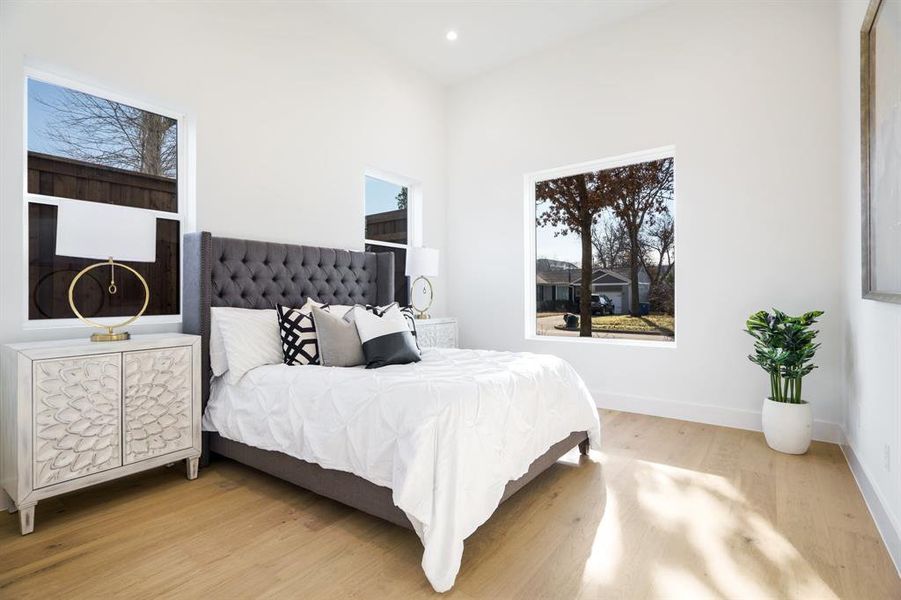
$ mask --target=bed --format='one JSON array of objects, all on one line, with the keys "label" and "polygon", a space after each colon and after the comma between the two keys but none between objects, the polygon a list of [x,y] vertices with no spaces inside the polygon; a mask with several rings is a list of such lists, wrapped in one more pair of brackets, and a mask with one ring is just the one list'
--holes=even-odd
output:
[{"label": "bed", "polygon": [[414,530],[424,543],[423,570],[436,591],[451,589],[460,566],[464,539],[490,517],[495,508],[577,445],[584,455],[601,440],[597,412],[583,381],[565,361],[547,355],[450,349],[424,349],[421,362],[373,369],[275,365],[256,367],[235,384],[211,376],[209,350],[212,306],[270,309],[279,303],[299,307],[309,297],[326,303],[387,305],[394,300],[394,264],[392,255],[216,237],[204,231],[184,236],[184,330],[202,336],[203,467],[213,454],[227,457],[375,516]]}]

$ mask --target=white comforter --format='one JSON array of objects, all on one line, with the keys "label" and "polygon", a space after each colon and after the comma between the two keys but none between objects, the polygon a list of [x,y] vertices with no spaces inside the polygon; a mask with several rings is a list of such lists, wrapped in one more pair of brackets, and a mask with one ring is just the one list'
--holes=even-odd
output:
[{"label": "white comforter", "polygon": [[592,447],[598,449],[600,430],[596,408],[584,383],[569,364],[555,356],[471,350],[435,349],[424,351],[421,363],[376,369],[272,365],[252,369],[236,386],[214,380],[211,399],[203,419],[204,430],[218,431],[224,437],[266,450],[276,450],[330,469],[346,471],[393,490],[393,502],[407,514],[424,546],[422,568],[435,590],[442,592],[452,588],[461,563],[464,540],[489,518],[499,504],[507,483],[525,474],[531,462],[573,431],[588,431]]}]

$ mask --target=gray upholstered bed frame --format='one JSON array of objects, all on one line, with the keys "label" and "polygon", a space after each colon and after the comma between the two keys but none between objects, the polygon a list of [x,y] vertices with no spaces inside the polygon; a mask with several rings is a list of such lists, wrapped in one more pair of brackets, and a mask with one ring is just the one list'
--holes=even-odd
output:
[{"label": "gray upholstered bed frame", "polygon": [[[206,232],[185,235],[183,276],[184,284],[183,313],[184,332],[201,335],[202,341],[202,407],[209,401],[211,371],[209,354],[210,308],[224,306],[258,309],[272,309],[279,303],[291,306],[301,306],[309,296],[320,302],[384,305],[394,301],[394,263],[392,254],[362,252],[216,237]],[[224,438],[215,433],[204,433],[201,466],[209,463],[211,453],[224,456],[250,466],[314,492],[407,528],[412,527],[405,514],[393,504],[391,490],[346,472],[328,469],[278,452],[263,450]],[[575,432],[556,444],[533,462],[525,475],[508,483],[502,501],[507,499],[577,445],[584,454],[588,448],[586,432]]]}]

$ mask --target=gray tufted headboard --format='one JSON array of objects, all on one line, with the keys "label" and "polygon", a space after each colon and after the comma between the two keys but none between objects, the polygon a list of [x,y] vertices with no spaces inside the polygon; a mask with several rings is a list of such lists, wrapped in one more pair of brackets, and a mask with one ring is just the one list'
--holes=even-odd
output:
[{"label": "gray tufted headboard", "polygon": [[207,232],[185,234],[183,268],[183,332],[200,335],[202,339],[202,407],[206,406],[209,396],[210,369],[209,354],[210,308],[220,306],[270,310],[278,304],[300,307],[309,297],[321,302],[344,304],[373,304],[384,305],[394,301],[394,268],[393,255],[389,253],[374,253],[216,237]]}]

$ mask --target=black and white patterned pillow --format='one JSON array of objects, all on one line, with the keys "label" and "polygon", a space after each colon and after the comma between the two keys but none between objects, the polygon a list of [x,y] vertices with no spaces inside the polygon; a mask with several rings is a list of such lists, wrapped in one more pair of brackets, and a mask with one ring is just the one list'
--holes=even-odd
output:
[{"label": "black and white patterned pillow", "polygon": [[318,342],[315,325],[312,315],[312,306],[323,307],[327,306],[309,300],[302,308],[292,308],[277,304],[278,321],[284,359],[284,363],[290,365],[298,365],[319,364],[319,357]]}]

